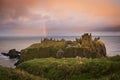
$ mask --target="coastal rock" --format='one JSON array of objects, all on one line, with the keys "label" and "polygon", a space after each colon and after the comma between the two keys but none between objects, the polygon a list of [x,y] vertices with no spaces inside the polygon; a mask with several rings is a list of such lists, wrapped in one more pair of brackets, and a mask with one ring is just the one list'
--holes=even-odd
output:
[{"label": "coastal rock", "polygon": [[5,56],[9,56],[8,53],[0,53]]},{"label": "coastal rock", "polygon": [[17,49],[11,49],[11,51],[10,49],[8,53],[0,53],[5,56],[9,56],[10,59],[17,58],[21,57],[20,56],[20,52],[18,51],[15,50]]}]

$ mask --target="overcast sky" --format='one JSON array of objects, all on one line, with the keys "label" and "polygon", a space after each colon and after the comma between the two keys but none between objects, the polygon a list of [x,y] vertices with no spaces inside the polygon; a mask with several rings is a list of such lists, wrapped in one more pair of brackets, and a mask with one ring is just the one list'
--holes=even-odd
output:
[{"label": "overcast sky", "polygon": [[106,32],[114,34],[115,33],[119,33],[120,31],[120,0],[0,0],[0,36],[39,36],[44,35],[42,36],[52,35],[57,34],[55,35],[68,34],[76,34],[86,32]]}]

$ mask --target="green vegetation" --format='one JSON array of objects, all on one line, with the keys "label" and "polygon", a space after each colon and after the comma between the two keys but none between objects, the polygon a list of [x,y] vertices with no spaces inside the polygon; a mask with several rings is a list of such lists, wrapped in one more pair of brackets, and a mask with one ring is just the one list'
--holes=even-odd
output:
[{"label": "green vegetation", "polygon": [[120,55],[115,55],[117,56],[109,57],[108,58],[109,60],[119,62],[120,60]]},{"label": "green vegetation", "polygon": [[34,75],[38,76],[42,76],[43,78],[47,78],[51,80],[119,80],[120,78],[120,69],[119,71],[120,67],[120,56],[116,56],[114,57],[107,58],[95,59],[79,58],[80,57],[74,58],[64,58],[60,59],[52,58],[47,58],[35,59],[21,63],[17,68],[23,70],[24,70]]},{"label": "green vegetation", "polygon": [[63,58],[59,59],[53,58],[47,58],[35,59],[27,61],[22,63],[15,69],[7,68],[0,66],[0,80],[119,80],[120,78],[120,69],[119,71],[120,65],[120,56],[116,55],[118,56],[104,58],[98,59],[99,58],[94,59],[82,58],[78,57],[74,58]]},{"label": "green vegetation", "polygon": [[61,49],[65,48],[66,44],[67,43],[60,41],[62,42],[56,42],[50,41],[48,42],[38,43],[34,44],[27,48],[21,51],[20,62],[23,62],[31,59],[38,58],[45,58],[52,57],[56,57],[56,54],[59,49]]},{"label": "green vegetation", "polygon": [[54,42],[56,41],[52,42],[54,41],[49,41],[47,42],[42,42],[42,44],[38,43],[34,44],[27,48],[27,49],[36,48],[44,48],[48,47],[57,48],[65,48],[66,44],[65,42],[60,41],[56,42],[58,41]]},{"label": "green vegetation", "polygon": [[34,76],[24,71],[23,71],[16,69],[7,68],[0,66],[0,80],[47,80],[36,76]]}]

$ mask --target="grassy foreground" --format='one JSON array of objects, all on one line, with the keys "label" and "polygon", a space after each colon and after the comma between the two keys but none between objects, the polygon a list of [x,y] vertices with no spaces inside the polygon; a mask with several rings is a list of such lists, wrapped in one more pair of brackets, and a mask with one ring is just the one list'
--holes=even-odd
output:
[{"label": "grassy foreground", "polygon": [[0,66],[0,80],[45,80],[45,79],[38,77],[32,75],[24,71],[23,71],[16,69],[7,68]]},{"label": "grassy foreground", "polygon": [[116,57],[107,58],[95,59],[79,58],[65,58],[59,59],[51,58],[47,58],[35,59],[21,63],[17,68],[23,70],[24,70],[30,73],[31,74],[39,76],[42,76],[43,78],[47,78],[51,80],[119,80],[120,78],[120,56],[114,56]]}]

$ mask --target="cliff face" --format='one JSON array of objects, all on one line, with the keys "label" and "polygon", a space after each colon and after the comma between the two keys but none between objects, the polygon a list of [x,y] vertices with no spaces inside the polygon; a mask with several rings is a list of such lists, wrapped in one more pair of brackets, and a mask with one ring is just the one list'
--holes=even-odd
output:
[{"label": "cliff face", "polygon": [[92,39],[92,35],[87,33],[83,35],[82,34],[82,38],[76,40],[77,42],[81,44],[81,48],[84,48],[86,50],[82,51],[81,50],[81,55],[82,53],[87,54],[83,57],[89,57],[96,58],[105,57],[106,55],[106,49],[105,44],[101,41],[99,37],[94,39]]},{"label": "cliff face", "polygon": [[92,39],[92,35],[87,33],[83,35],[82,36],[80,39],[76,39],[76,41],[67,41],[63,39],[59,40],[51,39],[53,38],[49,39],[48,38],[41,41],[41,43],[31,45],[31,46],[21,51],[21,53],[20,62],[21,62],[35,58],[44,58],[53,57],[57,58],[68,57],[77,57],[75,56],[90,58],[98,58],[105,57],[106,55],[106,51],[105,44],[99,39],[101,38],[98,38]]},{"label": "cliff face", "polygon": [[106,50],[105,45],[102,41],[98,40],[96,41],[95,42],[95,46],[96,52],[97,52],[99,56],[97,57],[101,56],[99,57],[102,57],[106,56]]},{"label": "cliff face", "polygon": [[[82,47],[86,47],[89,48],[90,52],[90,53],[94,54],[95,52],[95,56],[94,57],[99,57],[97,58],[101,57],[105,57],[106,55],[106,49],[105,44],[101,41],[99,37],[94,39],[93,41],[91,34],[90,35],[86,33],[86,34],[83,35],[81,40],[82,44],[81,43]],[[94,56],[90,56],[92,57]]]}]

